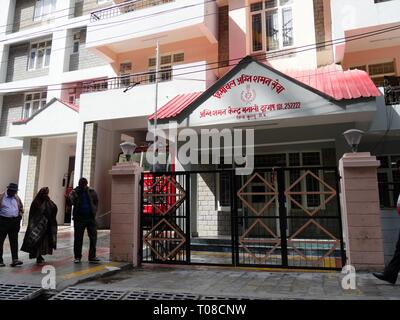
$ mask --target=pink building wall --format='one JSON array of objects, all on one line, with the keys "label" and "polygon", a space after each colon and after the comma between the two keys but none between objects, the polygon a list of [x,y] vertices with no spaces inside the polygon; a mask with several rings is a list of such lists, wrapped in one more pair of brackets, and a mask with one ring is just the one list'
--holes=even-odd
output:
[{"label": "pink building wall", "polygon": [[394,47],[373,49],[365,51],[355,52],[351,52],[345,53],[342,65],[344,69],[348,69],[353,66],[358,66],[362,65],[380,63],[392,61],[393,59],[395,60],[396,70],[397,75],[400,75],[400,45]]},{"label": "pink building wall", "polygon": [[[170,44],[160,45],[160,55],[179,52],[184,52],[184,61],[180,64],[185,64],[200,61],[206,61],[209,63],[218,61],[218,44],[211,44],[206,38],[200,37],[202,38],[196,38],[189,40],[177,42]],[[117,55],[117,59],[115,63],[113,63],[113,67],[116,73],[119,73],[119,64],[128,61],[132,62],[132,73],[148,71],[149,68],[148,63],[149,58],[155,57],[155,47],[122,53]]]}]

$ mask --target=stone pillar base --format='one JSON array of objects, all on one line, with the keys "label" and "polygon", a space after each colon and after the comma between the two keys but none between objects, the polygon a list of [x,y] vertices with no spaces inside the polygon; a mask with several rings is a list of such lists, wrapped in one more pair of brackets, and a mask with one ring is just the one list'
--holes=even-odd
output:
[{"label": "stone pillar base", "polygon": [[137,163],[122,163],[114,166],[109,172],[112,176],[112,189],[111,212],[110,249],[111,261],[126,262],[132,263],[135,267],[140,265],[138,250],[140,246],[140,211],[139,207],[140,191],[139,185],[142,169]]},{"label": "stone pillar base", "polygon": [[339,168],[342,179],[341,184],[344,232],[344,237],[346,244],[346,250],[349,264],[355,267],[357,271],[366,270],[382,270],[384,267],[384,257],[379,198],[379,194],[377,176],[377,169],[380,165],[379,161],[369,153],[355,153],[351,154],[345,154],[340,161]]}]

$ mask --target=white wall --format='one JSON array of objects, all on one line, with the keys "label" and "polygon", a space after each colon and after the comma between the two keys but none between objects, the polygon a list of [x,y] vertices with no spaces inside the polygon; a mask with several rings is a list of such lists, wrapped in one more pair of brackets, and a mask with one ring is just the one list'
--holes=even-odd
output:
[{"label": "white wall", "polygon": [[111,178],[109,171],[117,161],[117,157],[119,153],[120,134],[109,130],[109,129],[99,125],[98,128],[97,144],[96,149],[96,156],[94,185],[93,186],[99,197],[99,205],[97,214],[99,227],[110,227],[110,214],[106,214],[111,211]]},{"label": "white wall", "polygon": [[397,22],[400,20],[400,0],[394,0],[375,4],[373,0],[335,0],[331,1],[332,11],[333,35],[334,39],[344,37],[344,32],[348,30],[390,23]]},{"label": "white wall", "polygon": [[19,174],[21,155],[21,150],[4,150],[0,152],[0,192],[4,191],[9,183],[13,182],[14,183],[18,183],[19,178]]},{"label": "white wall", "polygon": [[[218,18],[217,14],[212,14],[216,9],[216,5],[207,0],[177,0],[172,2],[135,11],[109,18],[96,21],[89,24],[87,34],[87,48],[91,48],[118,43],[118,47],[113,47],[114,51],[110,56],[118,52],[128,51],[133,48],[138,49],[153,46],[154,41],[142,41],[146,38],[163,33],[167,36],[159,40],[163,43],[168,43],[190,39],[205,35],[212,41],[218,38],[216,22]],[[210,13],[210,17],[205,15]],[[144,21],[143,16],[147,17]],[[106,22],[107,26],[103,26]]]},{"label": "white wall", "polygon": [[[108,90],[100,92],[82,94],[80,100],[80,115],[83,122],[145,116],[152,114],[155,109],[155,84],[149,84],[147,85],[139,85],[124,93],[122,89]],[[195,63],[176,66],[173,69],[173,81],[159,83],[158,107],[160,108],[166,103],[178,94],[204,91],[206,88],[207,78],[210,75],[207,73],[204,60]],[[187,75],[183,75],[189,72],[197,72]],[[185,69],[186,67],[191,69]],[[182,70],[178,69],[185,68]]]},{"label": "white wall", "polygon": [[62,186],[64,176],[68,171],[69,157],[75,155],[75,142],[76,138],[50,138],[48,139],[43,139],[38,188],[38,190],[43,187],[49,187],[51,199],[55,202],[58,208],[57,220],[59,224],[64,224],[65,204],[65,187]]},{"label": "white wall", "polygon": [[11,125],[9,136],[17,138],[26,137],[70,134],[76,134],[79,128],[79,114],[77,111],[73,110],[57,100],[55,102],[44,109],[33,118],[25,124]]}]

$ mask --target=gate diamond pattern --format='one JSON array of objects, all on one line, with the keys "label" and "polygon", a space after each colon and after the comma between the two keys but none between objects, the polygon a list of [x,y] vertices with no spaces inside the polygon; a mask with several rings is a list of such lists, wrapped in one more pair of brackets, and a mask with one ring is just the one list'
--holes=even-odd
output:
[{"label": "gate diamond pattern", "polygon": [[[185,245],[186,241],[185,235],[184,235],[179,227],[173,223],[163,218],[159,223],[154,226],[146,235],[144,238],[144,241],[158,258],[163,261],[171,260],[178,254],[181,247]],[[172,246],[172,251],[170,247],[170,246]]]}]

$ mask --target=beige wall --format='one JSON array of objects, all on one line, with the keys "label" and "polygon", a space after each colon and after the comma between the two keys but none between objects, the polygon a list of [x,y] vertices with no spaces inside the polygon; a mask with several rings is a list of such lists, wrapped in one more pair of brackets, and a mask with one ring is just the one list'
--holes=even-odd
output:
[{"label": "beige wall", "polygon": [[[214,62],[218,60],[218,44],[211,44],[204,38],[197,38],[191,40],[178,42],[166,45],[160,45],[160,55],[178,52],[184,52],[185,56],[184,64],[200,61]],[[151,48],[123,53],[118,55],[117,62],[113,65],[117,73],[119,73],[119,63],[130,61],[132,62],[133,73],[139,72],[148,71],[148,59],[151,57],[155,57],[155,47]]]}]

